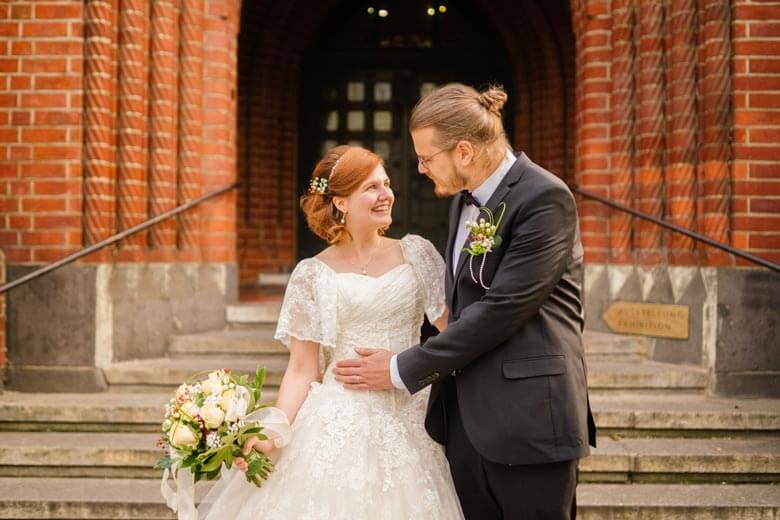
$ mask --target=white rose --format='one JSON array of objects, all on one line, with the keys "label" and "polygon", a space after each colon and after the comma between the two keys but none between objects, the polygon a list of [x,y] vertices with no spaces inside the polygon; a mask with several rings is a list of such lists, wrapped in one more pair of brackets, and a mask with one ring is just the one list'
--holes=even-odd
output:
[{"label": "white rose", "polygon": [[177,389],[175,395],[177,399],[182,397],[187,393],[189,389],[187,384],[181,384]]},{"label": "white rose", "polygon": [[186,401],[180,408],[181,411],[191,417],[195,417],[199,413],[200,409],[199,408],[194,401]]},{"label": "white rose", "polygon": [[236,394],[235,390],[230,389],[222,393],[220,405],[223,410],[227,411],[230,403],[234,398]]},{"label": "white rose", "polygon": [[223,389],[222,380],[224,375],[224,371],[218,370],[210,373],[205,381],[201,384],[201,388],[202,392],[206,395],[213,394],[213,393],[220,394]]},{"label": "white rose", "polygon": [[209,403],[200,409],[200,414],[204,421],[207,428],[216,428],[221,425],[225,418],[225,413],[216,403]]},{"label": "white rose", "polygon": [[249,393],[245,387],[239,386],[235,389],[237,390],[237,395],[229,401],[229,404],[226,410],[225,420],[229,422],[234,422],[245,417],[247,412],[247,408],[249,404]]},{"label": "white rose", "polygon": [[181,422],[175,422],[169,434],[170,444],[177,448],[193,447],[197,445],[199,441],[199,435],[194,432],[185,424]]}]

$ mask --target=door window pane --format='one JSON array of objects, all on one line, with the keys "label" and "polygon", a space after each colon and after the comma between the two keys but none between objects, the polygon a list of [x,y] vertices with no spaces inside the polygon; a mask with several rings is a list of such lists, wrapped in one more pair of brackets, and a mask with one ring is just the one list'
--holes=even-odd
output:
[{"label": "door window pane", "polygon": [[330,111],[327,116],[326,129],[328,131],[337,131],[339,126],[338,115],[338,111]]},{"label": "door window pane", "polygon": [[389,82],[377,82],[374,86],[374,100],[377,102],[387,102],[391,101],[392,97],[392,84]]},{"label": "door window pane", "polygon": [[350,131],[363,131],[365,128],[365,116],[364,112],[360,111],[348,111],[347,116],[347,129]]},{"label": "door window pane", "polygon": [[389,111],[375,111],[373,120],[374,130],[379,131],[388,131],[392,130],[392,113]]},{"label": "door window pane", "polygon": [[365,97],[365,92],[364,83],[360,82],[349,82],[347,85],[347,100],[352,102],[356,102],[363,101]]},{"label": "door window pane", "polygon": [[336,87],[326,87],[323,93],[324,95],[324,99],[332,102],[337,100],[338,98],[338,91]]},{"label": "door window pane", "polygon": [[374,144],[374,152],[385,160],[385,161],[389,161],[391,152],[391,145],[389,141],[381,140],[377,140]]},{"label": "door window pane", "polygon": [[436,84],[432,82],[425,82],[421,84],[420,91],[420,98],[424,97],[429,94],[436,88]]},{"label": "door window pane", "polygon": [[363,146],[363,142],[360,140],[351,140],[347,143],[351,146],[357,146],[361,147]]},{"label": "door window pane", "polygon": [[333,140],[326,140],[322,143],[320,155],[323,156],[331,149],[337,146],[337,141]]}]

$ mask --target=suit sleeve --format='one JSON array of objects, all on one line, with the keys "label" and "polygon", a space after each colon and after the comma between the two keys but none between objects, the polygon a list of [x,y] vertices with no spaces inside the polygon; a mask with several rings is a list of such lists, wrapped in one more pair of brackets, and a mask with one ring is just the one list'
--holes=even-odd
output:
[{"label": "suit sleeve", "polygon": [[425,342],[400,353],[397,359],[399,375],[410,392],[414,393],[456,370],[463,368],[478,357],[502,344],[519,331],[539,310],[562,276],[571,258],[577,222],[575,201],[569,191],[562,186],[554,185],[535,195],[529,208],[518,214],[511,230],[511,240],[504,240],[508,248],[501,259],[489,289],[480,300],[465,307],[457,320],[451,322],[443,332]]}]

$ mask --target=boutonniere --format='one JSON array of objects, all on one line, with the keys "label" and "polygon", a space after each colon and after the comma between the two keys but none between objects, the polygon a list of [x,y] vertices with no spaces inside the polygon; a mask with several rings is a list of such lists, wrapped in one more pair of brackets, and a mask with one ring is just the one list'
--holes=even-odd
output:
[{"label": "boutonniere", "polygon": [[[503,219],[506,209],[506,204],[502,202],[497,209],[497,213],[500,209],[500,214],[497,219],[494,219],[494,214],[488,207],[480,207],[480,213],[485,212],[488,218],[481,218],[477,221],[466,221],[466,227],[469,232],[468,245],[463,250],[470,255],[469,262],[469,270],[473,281],[486,290],[490,288],[484,284],[483,277],[483,270],[487,258],[487,254],[499,248],[502,243],[502,237],[496,233]],[[478,280],[474,273],[473,266],[474,258],[482,256]]]}]

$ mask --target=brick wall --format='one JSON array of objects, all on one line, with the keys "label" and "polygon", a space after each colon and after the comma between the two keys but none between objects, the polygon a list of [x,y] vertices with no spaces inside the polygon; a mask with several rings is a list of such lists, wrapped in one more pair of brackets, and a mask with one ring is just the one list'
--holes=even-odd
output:
[{"label": "brick wall", "polygon": [[35,263],[53,261],[81,246],[82,165],[82,150],[83,2],[74,0],[55,2],[4,2],[0,7],[0,119],[0,218],[3,224],[0,239],[8,263]]},{"label": "brick wall", "polygon": [[[622,0],[574,0],[571,4],[577,41],[576,177],[581,187],[777,262],[780,258],[780,97],[780,6],[762,2],[714,0],[672,0],[663,4]],[[731,256],[683,238],[581,198],[579,208],[587,262],[657,265],[742,265]]]},{"label": "brick wall", "polygon": [[[204,0],[189,2],[181,10],[169,1],[66,0],[36,1],[4,2],[0,7],[0,220],[0,243],[9,264],[47,263],[235,180],[236,54],[240,2],[236,0]],[[162,226],[92,257],[92,261],[235,261],[235,194],[228,194]]]},{"label": "brick wall", "polygon": [[735,246],[747,249],[755,254],[780,263],[780,6],[776,3],[752,2],[742,0],[735,2],[733,24],[733,50],[734,92],[733,97],[735,126],[733,154],[733,242]]}]

